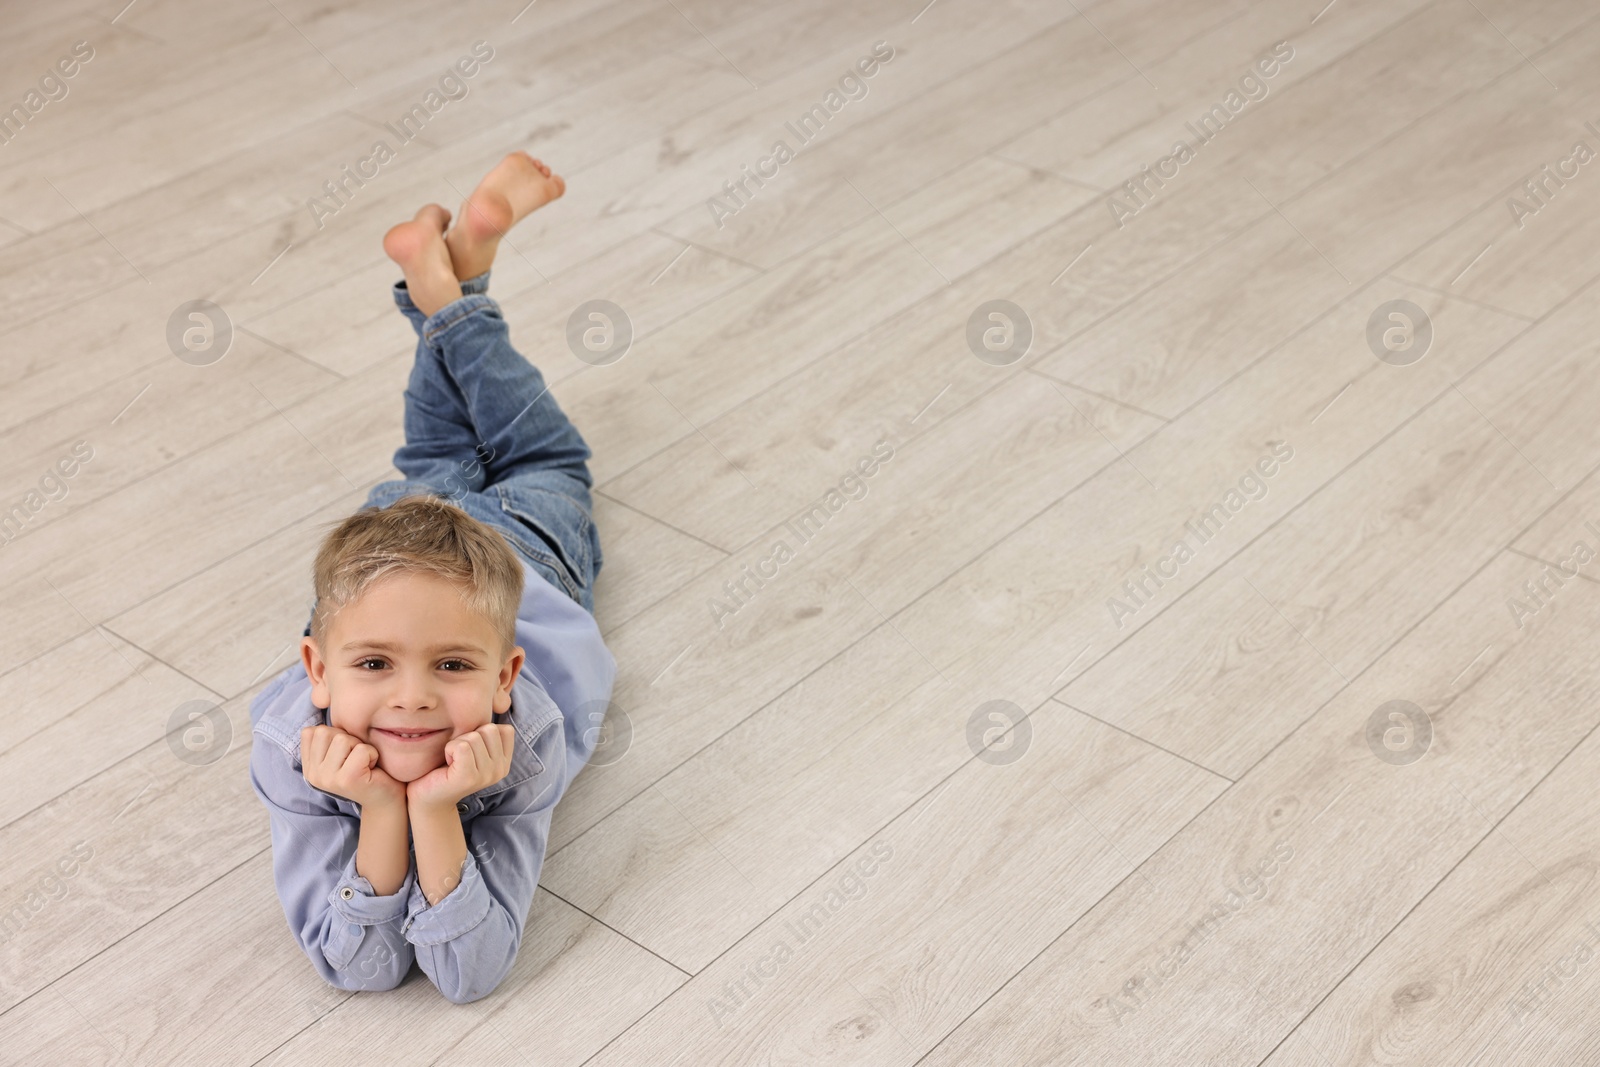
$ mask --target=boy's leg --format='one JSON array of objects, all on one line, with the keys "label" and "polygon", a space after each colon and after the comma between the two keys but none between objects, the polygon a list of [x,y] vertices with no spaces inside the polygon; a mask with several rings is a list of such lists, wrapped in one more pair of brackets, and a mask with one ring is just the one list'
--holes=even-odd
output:
[{"label": "boy's leg", "polygon": [[511,536],[511,543],[537,564],[563,571],[557,584],[592,611],[589,590],[601,564],[601,551],[592,518],[590,449],[551,393],[540,371],[514,349],[498,304],[485,293],[470,293],[426,319],[423,329],[424,343],[431,346],[461,397],[479,446],[482,483],[471,488],[498,508],[496,525]]},{"label": "boy's leg", "polygon": [[[436,204],[423,208],[412,221],[395,226],[385,235],[384,248],[405,272],[405,281],[396,287],[395,300],[420,337],[417,355],[406,396],[406,444],[396,453],[395,464],[409,479],[445,485],[453,491],[480,491],[487,485],[543,464],[551,454],[550,441],[489,441],[485,435],[496,428],[460,388],[461,375],[448,368],[429,336],[442,330],[442,322],[429,326],[430,319],[463,297],[485,294],[495,253],[504,232],[534,210],[564,194],[565,182],[545,164],[523,152],[511,152],[492,168],[462,205],[461,214],[446,234],[450,214]],[[511,354],[480,375],[493,388],[532,401],[545,391],[541,376],[509,347],[502,320],[500,344]],[[549,424],[549,415],[541,409],[527,413],[529,423]],[[587,468],[577,465],[587,489]],[[470,301],[457,311],[468,312],[475,306]],[[520,427],[517,436],[527,438],[528,430]]]},{"label": "boy's leg", "polygon": [[394,287],[394,301],[418,334],[418,344],[405,396],[404,427],[406,442],[395,453],[394,464],[408,480],[427,484],[440,494],[454,498],[483,488],[484,478],[481,466],[482,442],[478,439],[463,396],[446,370],[435,347],[428,343],[423,332],[428,316],[413,299],[413,287],[428,306],[436,302],[454,300],[467,293],[481,293],[487,290],[487,273],[460,285],[448,271],[448,256],[441,256],[442,234],[450,215],[437,205],[428,205],[410,222],[392,228],[385,239],[385,250],[401,264],[407,278]]},{"label": "boy's leg", "polygon": [[[513,349],[499,306],[487,295],[487,267],[502,229],[562,192],[565,186],[543,165],[515,152],[485,178],[463,210],[492,217],[493,226],[451,230],[462,235],[452,247],[439,233],[448,215],[434,205],[390,232],[384,247],[405,271],[406,282],[396,288],[396,301],[420,334],[417,359],[406,395],[406,444],[396,453],[395,464],[409,480],[375,486],[368,504],[381,507],[410,491],[431,491],[453,498],[476,517],[498,526],[527,559],[592,611],[591,586],[602,559],[591,515],[589,448],[551,395],[539,371]],[[484,268],[464,284],[456,281],[456,270]]]},{"label": "boy's leg", "polygon": [[[439,350],[424,339],[423,332],[427,317],[417,311],[403,282],[393,288],[396,303],[418,331],[418,346],[405,394],[404,427],[406,443],[395,452],[394,464],[407,478],[441,487],[451,497],[484,489],[485,477],[481,464],[487,450],[477,434],[464,397],[444,365]],[[486,293],[489,276],[484,274],[462,285],[464,295]]]}]

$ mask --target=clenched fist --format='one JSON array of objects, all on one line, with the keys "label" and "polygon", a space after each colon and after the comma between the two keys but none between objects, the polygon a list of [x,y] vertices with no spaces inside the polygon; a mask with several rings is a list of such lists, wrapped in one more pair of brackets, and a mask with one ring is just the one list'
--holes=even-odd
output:
[{"label": "clenched fist", "polygon": [[305,727],[301,732],[301,754],[303,774],[307,782],[314,787],[352,801],[362,806],[403,805],[406,799],[406,786],[393,778],[377,765],[379,756],[375,747],[336,727],[321,724]]},{"label": "clenched fist", "polygon": [[450,741],[445,748],[446,764],[407,784],[404,791],[408,803],[434,807],[451,807],[463,798],[500,780],[509,772],[516,734],[512,725],[490,723]]}]

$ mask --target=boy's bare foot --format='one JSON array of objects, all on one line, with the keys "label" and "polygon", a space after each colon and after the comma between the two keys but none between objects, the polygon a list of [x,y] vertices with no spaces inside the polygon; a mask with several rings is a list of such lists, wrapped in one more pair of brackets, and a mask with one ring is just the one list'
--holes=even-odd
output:
[{"label": "boy's bare foot", "polygon": [[386,233],[382,243],[386,254],[401,267],[412,302],[424,315],[430,315],[461,297],[462,293],[443,234],[450,219],[449,213],[441,205],[429,204],[421,209],[412,220],[395,226]]},{"label": "boy's bare foot", "polygon": [[508,155],[487,174],[463,204],[454,225],[445,237],[456,278],[467,281],[489,269],[493,262],[499,241],[510,228],[533,211],[564,194],[565,181],[542,162],[518,150]]}]

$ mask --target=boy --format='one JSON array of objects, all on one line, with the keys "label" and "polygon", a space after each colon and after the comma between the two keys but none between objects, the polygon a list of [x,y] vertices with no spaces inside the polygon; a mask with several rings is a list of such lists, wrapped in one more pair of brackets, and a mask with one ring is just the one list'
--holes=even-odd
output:
[{"label": "boy", "polygon": [[553,807],[590,756],[613,685],[615,664],[593,619],[592,583],[601,565],[600,543],[591,516],[589,449],[546,389],[541,374],[512,348],[497,305],[485,293],[498,239],[522,217],[565,192],[563,179],[524,153],[512,153],[483,178],[447,234],[448,211],[431,204],[384,236],[384,249],[405,274],[393,295],[420,337],[405,399],[405,442],[393,459],[406,480],[375,485],[364,506],[327,534],[315,559],[316,604],[301,643],[302,663],[287,669],[252,701],[251,785],[269,810],[276,886],[292,932],[324,980],[345,989],[393,989],[416,962],[448,1000],[462,1004],[488,995],[512,967],[544,856]]}]

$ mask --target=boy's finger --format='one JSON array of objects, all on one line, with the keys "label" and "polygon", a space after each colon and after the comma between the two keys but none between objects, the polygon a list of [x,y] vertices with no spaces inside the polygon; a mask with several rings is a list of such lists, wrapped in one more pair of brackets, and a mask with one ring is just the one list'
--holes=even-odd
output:
[{"label": "boy's finger", "polygon": [[497,766],[504,756],[504,741],[500,726],[493,724],[489,724],[477,731],[484,740],[486,754],[490,763]]},{"label": "boy's finger", "polygon": [[341,765],[344,769],[350,772],[370,770],[377,757],[376,749],[372,746],[357,742],[343,758]]},{"label": "boy's finger", "polygon": [[480,735],[479,740],[475,748],[476,756],[476,774],[481,784],[487,784],[487,777],[491,772],[495,764],[495,758],[490,750],[488,741]]},{"label": "boy's finger", "polygon": [[[306,728],[302,733],[303,750],[308,748],[312,763],[321,763],[326,753],[327,745],[327,739],[324,732],[325,728],[321,726],[312,726]],[[302,763],[306,762],[303,757]]]},{"label": "boy's finger", "polygon": [[328,745],[326,751],[326,757],[341,765],[345,762],[357,741],[351,735],[328,728],[324,728],[329,730]]}]

